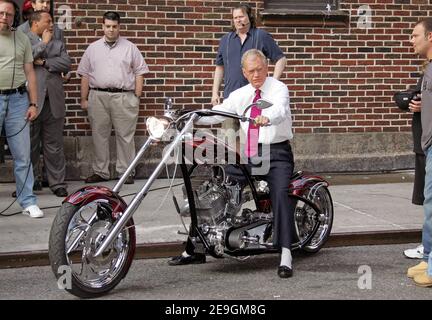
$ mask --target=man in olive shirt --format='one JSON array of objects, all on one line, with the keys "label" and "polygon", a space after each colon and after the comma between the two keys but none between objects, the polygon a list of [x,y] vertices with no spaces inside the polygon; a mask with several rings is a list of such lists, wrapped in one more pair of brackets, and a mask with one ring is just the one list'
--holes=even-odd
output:
[{"label": "man in olive shirt", "polygon": [[[18,21],[15,17],[18,7],[12,0],[0,0],[0,116],[0,132],[4,124],[9,147],[14,161],[14,171],[17,193],[17,200],[23,209],[23,213],[33,218],[43,218],[43,213],[36,204],[36,199],[32,190],[34,180],[30,156],[30,135],[27,121],[36,119],[37,113],[37,102],[36,79],[33,64],[33,60],[30,42],[26,35],[19,31],[14,31]],[[28,89],[24,84],[28,80]]]}]

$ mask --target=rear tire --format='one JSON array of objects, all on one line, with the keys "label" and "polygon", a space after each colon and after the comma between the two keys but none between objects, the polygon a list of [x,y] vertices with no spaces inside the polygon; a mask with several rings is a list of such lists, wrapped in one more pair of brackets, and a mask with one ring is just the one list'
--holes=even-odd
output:
[{"label": "rear tire", "polygon": [[326,243],[330,235],[332,227],[333,222],[334,210],[333,204],[330,192],[326,186],[320,186],[316,191],[316,195],[310,195],[310,200],[320,209],[319,222],[320,225],[315,235],[309,243],[302,249],[307,252],[314,253],[318,252]]},{"label": "rear tire", "polygon": [[295,210],[295,227],[298,239],[302,242],[302,240],[310,236],[314,229],[317,228],[314,234],[307,244],[302,246],[303,251],[311,253],[316,253],[322,248],[329,238],[331,232],[333,221],[333,204],[331,196],[326,186],[322,185],[317,186],[312,188],[303,196],[308,200],[313,203],[316,209],[315,209],[305,201],[298,201]]}]

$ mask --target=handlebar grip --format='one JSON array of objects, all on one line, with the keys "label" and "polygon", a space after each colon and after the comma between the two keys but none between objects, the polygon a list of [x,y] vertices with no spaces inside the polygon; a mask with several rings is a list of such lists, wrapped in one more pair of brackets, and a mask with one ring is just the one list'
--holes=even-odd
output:
[{"label": "handlebar grip", "polygon": [[[244,121],[255,122],[255,118],[252,118],[242,117],[246,120]],[[262,127],[265,127],[273,125],[271,123],[271,122],[267,123],[266,125],[262,125]]]}]

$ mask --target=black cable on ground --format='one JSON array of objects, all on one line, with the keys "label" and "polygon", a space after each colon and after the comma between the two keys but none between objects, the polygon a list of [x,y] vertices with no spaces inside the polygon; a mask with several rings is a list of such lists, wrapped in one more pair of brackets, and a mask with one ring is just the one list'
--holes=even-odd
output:
[{"label": "black cable on ground", "polygon": [[31,160],[27,170],[26,177],[24,181],[23,185],[20,191],[16,195],[16,197],[9,206],[0,212],[0,216],[5,216],[5,217],[17,214],[22,212],[20,212],[8,215],[5,215],[4,212],[5,212],[16,202],[18,198],[21,194],[25,186],[26,181],[27,181],[31,166]]},{"label": "black cable on ground", "polygon": [[[0,211],[0,216],[4,217],[8,217],[16,215],[22,213],[22,211],[16,212],[6,215],[3,213],[7,210],[16,202],[16,198],[6,209],[1,212]],[[167,189],[171,187],[175,187],[183,185],[183,183],[181,183],[171,186],[166,186],[153,189],[151,189],[147,192],[151,192],[160,190]],[[61,205],[57,206],[43,207],[40,207],[41,210],[53,209],[56,209],[61,207]],[[126,195],[120,195],[122,198],[135,195],[138,193],[134,192],[136,193],[124,194]]]}]

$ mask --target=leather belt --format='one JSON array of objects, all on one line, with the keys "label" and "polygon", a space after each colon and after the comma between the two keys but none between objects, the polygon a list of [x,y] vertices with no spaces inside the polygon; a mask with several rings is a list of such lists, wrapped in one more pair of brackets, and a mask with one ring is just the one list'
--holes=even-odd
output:
[{"label": "leather belt", "polygon": [[129,90],[114,88],[91,88],[91,90],[101,91],[106,92],[114,93],[127,92],[131,92],[135,90]]},{"label": "leather belt", "polygon": [[23,94],[24,93],[27,91],[26,87],[24,84],[20,86],[19,87],[14,89],[10,89],[0,90],[0,95],[11,95],[17,93]]},{"label": "leather belt", "polygon": [[[270,144],[270,146],[275,146],[273,147],[281,146],[290,145],[290,141],[288,140],[286,140],[281,142],[275,143]],[[259,143],[259,145],[264,145],[261,143]]]}]

